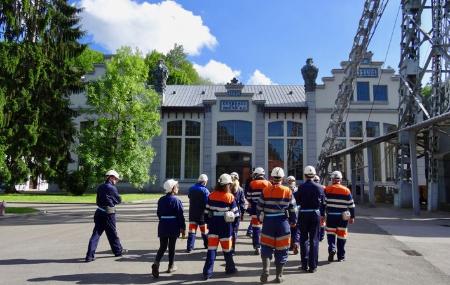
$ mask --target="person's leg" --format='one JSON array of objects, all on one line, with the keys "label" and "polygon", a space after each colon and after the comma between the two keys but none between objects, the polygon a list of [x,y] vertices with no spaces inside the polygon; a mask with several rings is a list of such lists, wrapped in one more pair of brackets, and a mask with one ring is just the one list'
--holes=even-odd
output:
[{"label": "person's leg", "polygon": [[207,229],[207,225],[204,221],[198,223],[199,225],[200,230],[203,241],[204,246],[205,250],[208,246],[208,242]]},{"label": "person's leg", "polygon": [[122,254],[122,249],[123,249],[118,236],[116,226],[116,219],[115,214],[107,214],[105,232],[107,236],[110,246],[115,256],[121,256]]},{"label": "person's leg", "polygon": [[271,224],[267,221],[262,229],[261,238],[261,256],[263,268],[262,267],[262,272],[260,277],[260,281],[263,283],[267,282],[268,278],[270,274],[270,264],[275,247],[275,240],[272,233],[271,228]]},{"label": "person's leg", "polygon": [[156,278],[160,277],[159,276],[159,267],[160,261],[162,258],[167,248],[169,242],[169,238],[167,237],[160,237],[160,246],[156,255],[155,260],[152,266],[152,275]]},{"label": "person's leg", "polygon": [[189,221],[189,225],[188,230],[189,228],[187,243],[187,251],[189,252],[193,250],[194,248],[196,236],[197,224],[195,221]]},{"label": "person's leg", "polygon": [[204,279],[208,279],[212,276],[215,258],[216,258],[218,243],[219,245],[219,236],[215,234],[209,233],[208,236],[208,248],[207,255],[204,266],[203,271],[203,275]]},{"label": "person's leg", "polygon": [[255,250],[255,255],[259,255],[260,251],[260,246],[261,248],[260,241],[261,231],[262,225],[256,217],[256,215],[253,215],[252,218],[251,222],[252,226],[252,239],[253,247]]},{"label": "person's leg", "polygon": [[345,221],[341,220],[336,230],[337,242],[337,255],[338,261],[342,261],[345,260],[345,246],[347,237],[348,229],[347,231],[348,221]]},{"label": "person's leg", "polygon": [[279,283],[283,282],[283,268],[287,261],[288,257],[288,251],[290,244],[291,233],[290,232],[290,226],[287,220],[282,220],[284,221],[280,221],[276,224],[275,239],[275,256],[276,274],[275,283]]},{"label": "person's leg", "polygon": [[176,266],[175,268],[174,264],[175,249],[177,238],[177,237],[170,237],[168,241],[169,257],[169,264],[167,272],[170,273],[175,271],[176,270]]},{"label": "person's leg", "polygon": [[225,267],[225,271],[228,275],[229,274],[236,272],[236,269],[231,250],[232,248],[232,234],[230,233],[229,237],[220,238],[220,244],[222,248],[226,264]]},{"label": "person's leg", "polygon": [[328,260],[330,262],[332,262],[336,253],[336,237],[338,217],[335,216],[337,215],[328,215],[327,218],[326,227],[328,246],[328,255],[329,253]]},{"label": "person's leg", "polygon": [[308,261],[309,269],[310,272],[314,272],[316,270],[318,261],[319,239],[320,220],[320,215],[316,213],[311,213],[311,221],[309,231],[309,237],[310,249]]},{"label": "person's leg", "polygon": [[308,227],[308,218],[305,214],[301,214],[300,224],[298,224],[298,226],[300,233],[300,249],[301,263],[301,267],[304,271],[308,269],[308,263],[309,249],[307,246],[309,235],[307,225]]},{"label": "person's leg", "polygon": [[95,225],[90,239],[88,245],[87,253],[86,254],[85,261],[88,262],[93,261],[95,258],[95,253],[100,237],[104,231],[105,227],[105,217],[101,217],[97,212],[94,216],[94,221]]}]

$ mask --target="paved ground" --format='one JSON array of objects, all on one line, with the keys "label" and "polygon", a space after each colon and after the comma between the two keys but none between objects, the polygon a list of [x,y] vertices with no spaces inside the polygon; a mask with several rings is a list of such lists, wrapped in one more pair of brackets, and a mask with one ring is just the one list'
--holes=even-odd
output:
[{"label": "paved ground", "polygon": [[[250,239],[244,236],[248,221],[243,223],[235,259],[239,271],[236,275],[228,276],[224,274],[224,263],[222,255],[216,262],[214,277],[207,281],[200,280],[205,254],[204,250],[196,250],[190,254],[184,253],[186,240],[178,239],[176,261],[179,270],[171,275],[163,273],[157,281],[150,276],[150,267],[158,246],[156,235],[156,208],[155,202],[121,205],[118,210],[118,224],[119,234],[125,247],[130,249],[130,254],[124,257],[116,258],[111,255],[106,237],[102,237],[99,247],[96,261],[89,263],[82,262],[93,225],[92,218],[96,206],[90,205],[36,205],[40,209],[47,212],[36,215],[0,217],[0,284],[151,284],[257,284],[261,269],[260,258],[252,255]],[[347,261],[343,263],[327,263],[326,243],[320,244],[319,269],[315,274],[302,273],[297,269],[299,265],[299,256],[290,255],[285,274],[285,284],[408,284],[450,284],[450,213],[430,214],[425,213],[419,218],[411,216],[411,211],[394,209],[385,207],[371,208],[359,207],[357,222],[351,226],[347,249]],[[164,257],[161,269],[167,268],[167,261]]]}]

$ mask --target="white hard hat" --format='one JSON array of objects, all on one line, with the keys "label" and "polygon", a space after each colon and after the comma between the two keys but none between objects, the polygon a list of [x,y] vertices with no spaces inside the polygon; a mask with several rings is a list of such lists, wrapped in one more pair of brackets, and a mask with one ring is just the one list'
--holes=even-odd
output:
[{"label": "white hard hat", "polygon": [[314,182],[320,182],[320,177],[317,175],[315,175],[313,179]]},{"label": "white hard hat", "polygon": [[114,170],[110,170],[106,172],[105,176],[110,177],[108,176],[112,176],[118,179],[120,179],[120,175]]},{"label": "white hard hat", "polygon": [[232,179],[230,175],[226,173],[222,174],[219,178],[218,182],[220,183],[218,184],[225,185],[230,184],[232,183]]},{"label": "white hard hat", "polygon": [[265,174],[265,172],[263,168],[261,167],[257,167],[253,172],[254,176],[266,175]]},{"label": "white hard hat", "polygon": [[293,176],[288,176],[287,179],[287,181],[296,181],[296,178]]},{"label": "white hard hat", "polygon": [[331,179],[342,179],[343,177],[341,172],[339,171],[333,171],[331,174]]},{"label": "white hard hat", "polygon": [[285,176],[284,170],[280,167],[276,167],[272,169],[271,176],[277,178],[281,178]]},{"label": "white hard hat", "polygon": [[198,178],[198,182],[204,182],[208,181],[208,178],[206,174],[201,174]]},{"label": "white hard hat", "polygon": [[315,176],[316,175],[316,171],[314,167],[309,165],[304,168],[304,175],[308,177],[312,177],[311,178]]},{"label": "white hard hat", "polygon": [[173,189],[178,183],[179,182],[173,179],[167,179],[169,180],[165,181],[163,187],[165,191],[165,193],[170,193]]},{"label": "white hard hat", "polygon": [[235,179],[239,179],[239,176],[237,172],[232,172],[230,175],[231,177]]}]

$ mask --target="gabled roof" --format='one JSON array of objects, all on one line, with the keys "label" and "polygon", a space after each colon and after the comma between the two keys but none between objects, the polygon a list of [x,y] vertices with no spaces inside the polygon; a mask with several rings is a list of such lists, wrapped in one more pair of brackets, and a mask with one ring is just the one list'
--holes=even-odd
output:
[{"label": "gabled roof", "polygon": [[163,107],[199,107],[203,106],[203,100],[209,101],[219,99],[247,99],[253,101],[260,101],[265,100],[264,107],[289,108],[307,107],[304,87],[300,85],[244,85],[242,92],[242,96],[226,96],[227,91],[224,85],[167,85],[165,93]]}]

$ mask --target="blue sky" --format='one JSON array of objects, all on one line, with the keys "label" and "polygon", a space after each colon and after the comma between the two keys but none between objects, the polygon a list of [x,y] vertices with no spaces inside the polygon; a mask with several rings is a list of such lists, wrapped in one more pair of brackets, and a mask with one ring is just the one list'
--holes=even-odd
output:
[{"label": "blue sky", "polygon": [[[247,84],[303,84],[300,69],[308,57],[312,57],[319,70],[318,83],[322,77],[331,75],[331,68],[338,68],[341,61],[347,59],[362,11],[364,0],[317,0],[313,1],[301,0],[189,0],[167,1],[97,0],[78,0],[78,5],[84,7],[82,25],[89,35],[85,38],[93,48],[108,53],[113,53],[116,48],[122,45],[136,46],[145,53],[153,49],[165,52],[177,42],[184,45],[189,54],[189,58],[201,75],[217,83],[231,80],[231,76],[236,76],[243,82]],[[396,24],[394,25],[401,0],[390,0],[376,33],[369,47],[374,53],[374,60],[383,61],[387,53],[386,65],[397,69],[400,51],[400,13]],[[394,28],[394,36],[388,53],[388,42]]]}]

